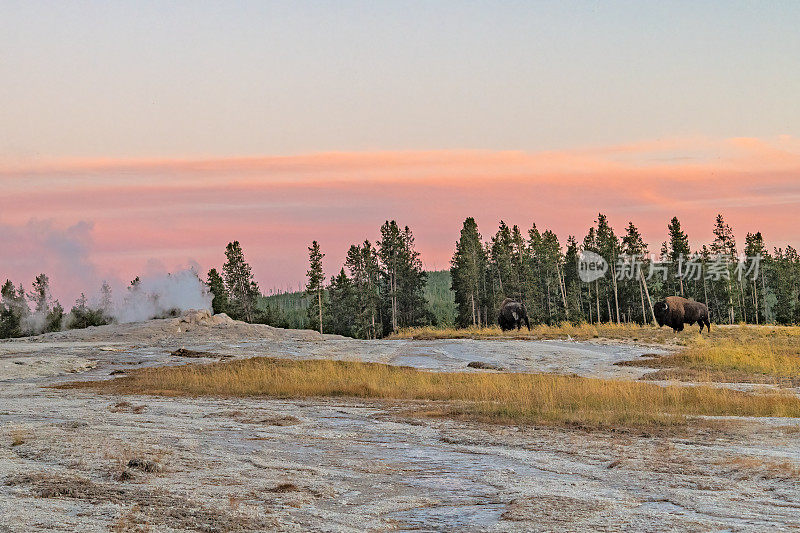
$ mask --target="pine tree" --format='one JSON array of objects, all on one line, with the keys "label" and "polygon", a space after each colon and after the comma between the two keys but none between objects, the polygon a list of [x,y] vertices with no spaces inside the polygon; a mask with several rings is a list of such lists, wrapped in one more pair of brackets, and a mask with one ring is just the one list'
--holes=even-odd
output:
[{"label": "pine tree", "polygon": [[513,252],[512,232],[505,222],[501,221],[497,232],[490,242],[490,263],[496,296],[491,305],[496,309],[505,298],[520,299],[519,285],[515,283]]},{"label": "pine tree", "polygon": [[354,326],[354,335],[360,338],[375,339],[379,333],[378,326],[381,322],[380,272],[377,251],[371,244],[369,240],[365,240],[362,246],[352,245],[348,251],[345,264],[350,272],[357,301],[357,319]]},{"label": "pine tree", "polygon": [[486,266],[486,258],[482,243],[482,239],[474,218],[470,217],[464,221],[459,240],[451,262],[451,281],[458,313],[457,321],[460,326],[465,327],[469,325],[481,326],[482,279]]},{"label": "pine tree", "polygon": [[[638,286],[638,293],[641,310],[641,323],[645,325],[648,321],[647,311],[649,308],[651,320],[654,320],[652,309],[652,303],[643,270],[646,265],[646,257],[648,253],[647,245],[644,241],[637,227],[631,222],[629,222],[625,235],[622,239],[622,252],[630,260],[635,262],[638,266],[632,274],[635,280],[625,280],[624,285],[629,288],[633,285]],[[632,302],[635,298],[630,289],[625,298],[628,302]],[[647,308],[645,305],[645,299],[647,302]]]},{"label": "pine tree", "polygon": [[[610,271],[610,290],[607,290],[606,297],[606,302],[610,321],[620,322],[619,309],[619,301],[617,281],[614,271],[619,254],[619,241],[610,225],[606,216],[600,213],[597,220],[597,242],[600,255],[608,262]],[[609,292],[613,294],[615,314],[612,317]],[[608,284],[607,278],[603,278],[605,283]]]},{"label": "pine tree", "polygon": [[689,241],[688,237],[682,230],[681,225],[677,217],[673,217],[668,226],[669,242],[668,240],[666,258],[670,262],[669,269],[669,275],[670,283],[677,279],[679,292],[681,296],[686,296],[683,277],[685,272],[680,271],[679,264],[689,258],[690,252]]},{"label": "pine tree", "polygon": [[[600,310],[600,297],[599,280],[595,280],[593,285],[594,287],[595,310],[592,309],[592,284],[587,284],[587,297],[589,321],[593,323],[593,315],[594,317],[594,322],[601,323]],[[594,227],[590,227],[588,232],[583,241],[583,250],[592,252],[599,253],[598,243],[596,231]]]},{"label": "pine tree", "polygon": [[378,243],[378,256],[380,260],[381,268],[382,295],[390,322],[384,325],[384,333],[395,332],[401,327],[408,327],[421,325],[430,321],[426,306],[424,291],[426,276],[419,254],[415,248],[413,234],[407,225],[402,231],[395,221],[387,221],[380,227],[381,237]]},{"label": "pine tree", "polygon": [[207,285],[213,296],[212,303],[212,310],[214,314],[224,313],[228,313],[228,294],[222,277],[215,268],[209,270],[207,277]]},{"label": "pine tree", "polygon": [[110,322],[113,315],[113,300],[112,289],[110,285],[106,280],[102,284],[100,291],[100,309],[108,322]]},{"label": "pine tree", "polygon": [[28,314],[28,308],[24,293],[19,294],[11,280],[7,280],[0,289],[0,338],[8,338],[19,337],[23,335],[22,326],[22,318]]},{"label": "pine tree", "polygon": [[49,280],[48,276],[43,273],[36,276],[34,283],[33,281],[32,290],[28,296],[31,301],[34,305],[34,313],[41,315],[45,315],[49,312],[52,302],[52,298],[50,293]]},{"label": "pine tree", "polygon": [[398,302],[400,313],[400,327],[411,327],[429,324],[431,319],[428,312],[424,292],[427,280],[427,274],[424,269],[419,252],[415,249],[415,239],[410,228],[406,225],[401,234],[402,252],[401,256],[403,260],[401,264]]},{"label": "pine tree", "polygon": [[575,236],[569,235],[567,241],[567,245],[564,257],[564,271],[563,278],[569,306],[569,319],[576,323],[585,320],[587,316],[584,311],[582,301],[582,284],[578,275],[578,271],[577,267],[580,254],[580,250]]},{"label": "pine tree", "polygon": [[323,334],[323,300],[324,282],[325,278],[323,270],[322,260],[325,254],[321,252],[318,242],[314,240],[308,249],[309,253],[309,268],[307,272],[308,281],[306,287],[306,293],[314,298],[314,303],[309,309],[310,315],[314,317],[318,322],[319,332]]},{"label": "pine tree", "polygon": [[398,329],[399,319],[399,309],[398,302],[400,269],[402,261],[402,241],[399,228],[394,220],[390,222],[386,221],[380,228],[381,237],[378,243],[378,253],[382,267],[381,275],[384,287],[383,294],[389,308],[389,316],[391,320],[390,331],[395,333]]},{"label": "pine tree", "polygon": [[68,329],[80,329],[92,326],[98,326],[108,324],[101,309],[93,309],[89,307],[85,294],[81,293],[71,310],[66,324]]},{"label": "pine tree", "polygon": [[737,253],[735,240],[731,227],[725,223],[722,215],[718,214],[715,220],[715,224],[713,232],[715,238],[710,247],[711,254],[714,254],[716,260],[723,264],[726,273],[723,277],[712,284],[714,288],[714,292],[717,297],[717,303],[723,305],[727,310],[727,318],[729,323],[733,324],[736,318],[735,313],[734,294],[733,269],[734,259]]},{"label": "pine tree", "polygon": [[760,308],[759,289],[758,285],[760,280],[764,279],[763,267],[768,263],[768,254],[765,247],[763,238],[760,232],[752,233],[747,232],[745,243],[745,256],[748,261],[758,261],[759,268],[759,272],[752,272],[749,279],[742,279],[745,288],[746,302],[746,309],[745,314],[750,317],[757,325],[763,321],[760,316],[763,314]]},{"label": "pine tree", "polygon": [[233,318],[253,322],[256,312],[257,301],[260,295],[258,287],[253,278],[251,267],[245,260],[242,248],[238,241],[233,241],[227,245],[225,253],[227,260],[223,267],[223,277],[228,295],[229,303],[228,308]]},{"label": "pine tree", "polygon": [[332,277],[328,289],[329,301],[325,314],[328,318],[327,322],[329,331],[336,334],[346,336],[353,336],[356,329],[357,317],[358,297],[353,283],[342,268],[337,276]]},{"label": "pine tree", "polygon": [[50,310],[47,314],[45,322],[45,332],[54,332],[59,331],[62,329],[64,318],[64,310],[60,303],[56,300]]}]

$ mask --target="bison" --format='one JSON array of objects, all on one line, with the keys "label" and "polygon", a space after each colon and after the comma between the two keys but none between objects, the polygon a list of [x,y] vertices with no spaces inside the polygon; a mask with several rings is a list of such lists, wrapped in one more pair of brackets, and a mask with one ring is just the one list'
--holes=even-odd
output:
[{"label": "bison", "polygon": [[516,327],[519,330],[524,323],[530,331],[530,322],[524,305],[510,298],[506,298],[501,305],[498,316],[498,323],[503,331],[507,331]]},{"label": "bison", "polygon": [[677,296],[670,296],[663,301],[657,302],[653,307],[653,312],[657,322],[660,327],[666,325],[673,328],[674,332],[678,332],[684,330],[684,324],[699,324],[701,333],[705,324],[708,333],[710,333],[710,325],[708,308],[705,304]]}]

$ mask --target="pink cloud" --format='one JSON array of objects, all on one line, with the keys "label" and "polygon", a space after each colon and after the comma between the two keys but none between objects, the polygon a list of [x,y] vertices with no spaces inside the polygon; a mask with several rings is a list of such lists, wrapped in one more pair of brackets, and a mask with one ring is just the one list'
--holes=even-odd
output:
[{"label": "pink cloud", "polygon": [[381,222],[393,218],[412,227],[428,267],[446,268],[463,218],[474,215],[485,237],[494,232],[500,219],[528,230],[532,223],[555,230],[563,242],[570,233],[582,237],[599,212],[606,213],[619,233],[632,219],[656,250],[664,237],[667,221],[678,215],[696,246],[709,240],[714,216],[721,211],[742,238],[746,231],[762,231],[772,245],[799,244],[796,214],[800,205],[800,142],[790,137],[771,139],[680,139],[542,153],[472,151],[335,153],[301,156],[202,160],[115,161],[111,160],[37,162],[28,166],[0,165],[0,179],[4,192],[2,219],[7,236],[4,242],[22,259],[0,263],[0,274],[28,281],[40,270],[51,269],[54,280],[73,275],[67,265],[55,260],[38,261],[42,251],[20,242],[32,218],[47,219],[53,232],[87,221],[87,265],[129,279],[141,271],[149,258],[161,259],[168,267],[194,259],[205,269],[222,264],[225,243],[240,239],[262,286],[294,287],[304,277],[307,243],[317,238],[327,253],[327,271],[337,271],[349,244],[376,238]]}]

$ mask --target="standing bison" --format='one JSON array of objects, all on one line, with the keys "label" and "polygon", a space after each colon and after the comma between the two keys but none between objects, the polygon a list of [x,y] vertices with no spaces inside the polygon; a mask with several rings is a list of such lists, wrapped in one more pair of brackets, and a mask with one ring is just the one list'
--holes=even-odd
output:
[{"label": "standing bison", "polygon": [[673,328],[675,332],[683,331],[685,323],[691,325],[696,323],[700,325],[700,332],[702,333],[704,324],[710,333],[710,325],[708,308],[705,304],[677,296],[670,296],[663,301],[657,302],[653,307],[653,312],[657,322],[660,327],[666,325]]},{"label": "standing bison", "polygon": [[513,330],[514,328],[521,329],[523,322],[530,331],[530,322],[524,305],[509,298],[506,298],[501,305],[498,316],[498,323],[503,331]]}]

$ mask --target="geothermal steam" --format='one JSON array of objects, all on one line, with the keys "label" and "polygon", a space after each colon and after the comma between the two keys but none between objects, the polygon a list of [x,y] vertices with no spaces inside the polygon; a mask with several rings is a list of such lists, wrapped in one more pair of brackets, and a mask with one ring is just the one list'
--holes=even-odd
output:
[{"label": "geothermal steam", "polygon": [[202,309],[211,310],[212,296],[207,287],[198,277],[194,271],[187,269],[176,273],[144,278],[136,285],[130,286],[121,303],[114,306],[113,315],[116,322],[125,323],[143,321],[193,309],[198,310]]}]

